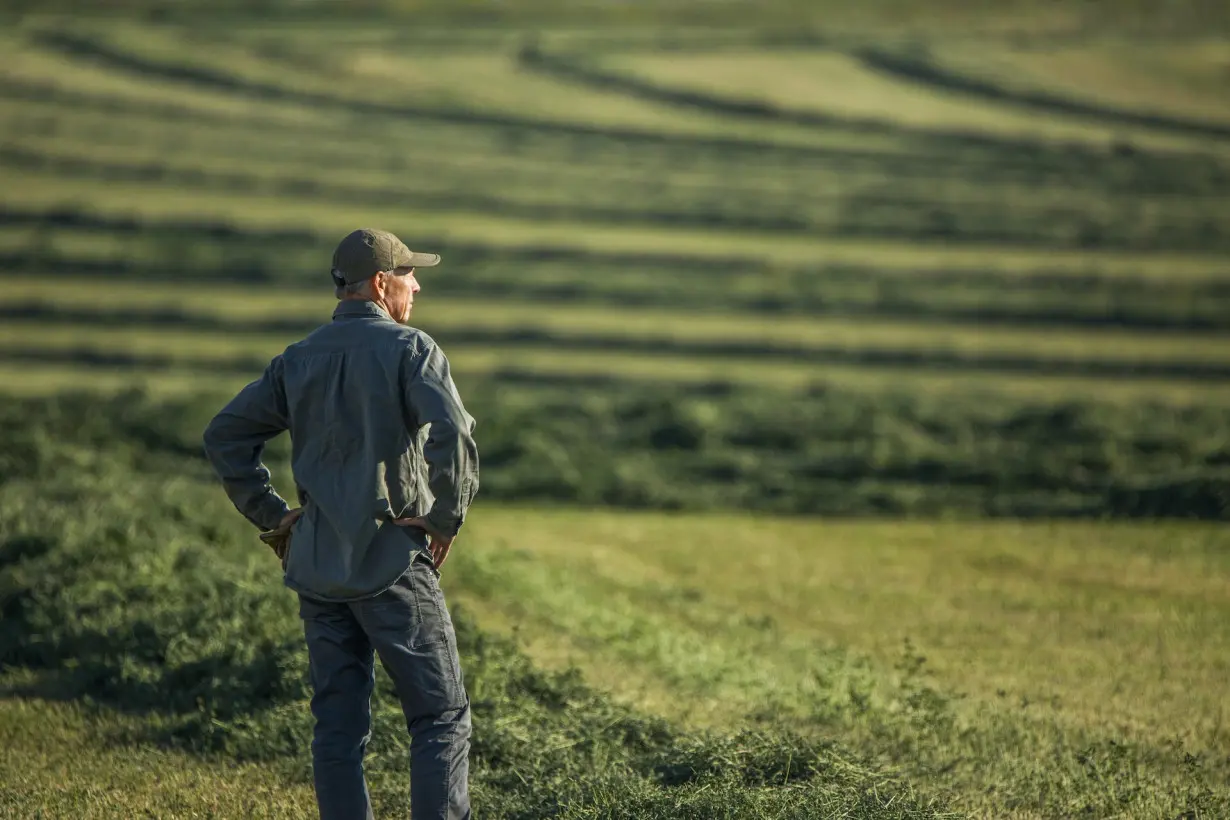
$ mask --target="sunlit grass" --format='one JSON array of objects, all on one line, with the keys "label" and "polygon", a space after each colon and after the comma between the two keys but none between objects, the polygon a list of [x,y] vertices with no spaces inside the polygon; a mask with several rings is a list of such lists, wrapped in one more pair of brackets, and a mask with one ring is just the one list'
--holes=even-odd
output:
[{"label": "sunlit grass", "polygon": [[714,95],[720,99],[764,101],[787,110],[810,111],[842,117],[877,119],[916,128],[977,132],[1007,136],[1082,141],[1101,145],[1126,135],[1148,146],[1204,150],[1209,143],[1198,138],[1178,137],[1146,129],[1108,126],[1086,118],[1038,114],[1007,104],[992,104],[951,92],[928,88],[885,76],[863,65],[857,57],[840,51],[780,51],[767,53],[751,51],[703,54],[604,56],[601,64],[669,88],[690,89]]},{"label": "sunlit grass", "polygon": [[[1230,384],[1172,379],[1118,379],[1038,374],[1019,375],[916,368],[769,362],[757,359],[709,359],[686,356],[650,356],[618,352],[557,350],[550,347],[505,346],[497,351],[488,346],[446,344],[455,379],[464,390],[479,387],[488,376],[511,372],[547,379],[604,378],[656,384],[671,388],[708,384],[764,385],[776,389],[807,389],[826,386],[871,393],[916,394],[965,400],[981,396],[996,400],[1006,397],[1040,403],[1086,400],[1131,403],[1145,402],[1174,406],[1230,402]],[[141,385],[156,393],[175,393],[199,389],[234,390],[260,375],[260,362],[278,353],[293,340],[263,339],[254,344],[207,335],[200,349],[176,347],[157,334],[150,336],[112,331],[113,347],[102,351],[67,335],[52,343],[44,340],[45,350],[75,353],[109,352],[156,357],[163,363],[156,368],[137,361],[132,365],[29,363],[20,361],[21,354],[32,350],[28,342],[0,348],[0,392],[40,395],[75,389],[121,390]],[[251,372],[236,370],[237,362],[251,362]]]},{"label": "sunlit grass", "polygon": [[1230,122],[1230,87],[1224,82],[1230,61],[1230,44],[1220,38],[1206,37],[1171,41],[1142,42],[1136,39],[1105,38],[1102,42],[1034,48],[988,48],[954,42],[938,50],[935,57],[941,65],[974,76],[989,76],[1011,88],[1029,90],[1046,89],[1075,99],[1204,121]]},{"label": "sunlit grass", "polygon": [[946,269],[1028,274],[1032,272],[1129,274],[1198,280],[1223,277],[1226,273],[1225,255],[1213,253],[1146,253],[1123,251],[1050,250],[993,245],[926,243],[838,238],[822,238],[751,231],[716,233],[704,230],[568,222],[385,206],[297,199],[256,192],[247,194],[159,187],[121,181],[90,185],[37,173],[9,170],[0,203],[26,209],[75,208],[99,213],[153,220],[163,219],[227,221],[256,230],[296,228],[341,237],[359,225],[378,224],[422,242],[446,240],[512,248],[548,247],[598,252],[653,253],[691,256],[727,266],[742,258],[782,263],[846,264],[909,270]]},{"label": "sunlit grass", "polygon": [[805,709],[810,682],[807,647],[865,653],[891,668],[909,640],[945,687],[1006,710],[1032,702],[1035,711],[1081,727],[1117,726],[1158,741],[1177,736],[1197,747],[1230,750],[1230,711],[1221,685],[1230,672],[1230,556],[1226,534],[1213,525],[926,522],[893,523],[790,520],[725,514],[665,515],[479,507],[459,547],[504,580],[468,590],[469,565],[459,561],[457,596],[498,623],[506,619],[542,658],[590,666],[598,683],[662,711],[706,723],[736,724],[761,703],[779,699]]},{"label": "sunlit grass", "polygon": [[[399,108],[423,107],[507,117],[524,122],[572,126],[595,130],[611,128],[712,137],[716,136],[775,141],[790,145],[850,145],[850,136],[819,133],[813,129],[785,124],[769,127],[628,97],[622,94],[578,87],[523,71],[517,64],[515,45],[419,54],[390,48],[359,50],[352,54],[331,50],[304,53],[290,63],[267,57],[224,36],[197,42],[192,31],[170,27],[129,29],[78,25],[83,34],[165,66],[198,68],[240,81],[306,95],[319,95],[342,106],[353,103]],[[134,89],[130,73],[108,67],[98,68],[88,60],[52,54],[34,45],[25,45],[12,73],[25,78],[49,79],[59,85],[117,91],[147,99],[173,100],[187,87],[195,103],[218,109],[219,93],[191,83],[156,77],[142,77],[143,90]],[[223,97],[260,108],[264,103],[252,96],[226,92]],[[399,115],[368,112],[368,116],[387,122]],[[304,107],[305,102],[290,100],[290,108]]]},{"label": "sunlit grass", "polygon": [[[1212,333],[1167,333],[1105,329],[1024,329],[1007,326],[789,316],[779,317],[739,312],[696,312],[658,308],[627,309],[584,305],[556,305],[435,296],[429,291],[420,296],[411,322],[445,342],[456,331],[553,333],[566,337],[638,341],[661,340],[664,354],[672,343],[765,345],[791,351],[808,350],[932,352],[974,357],[1005,356],[1059,361],[1164,362],[1230,362],[1230,337]],[[70,337],[79,344],[109,346],[119,342],[124,349],[143,352],[167,345],[170,350],[207,353],[216,351],[271,350],[292,340],[290,336],[260,331],[261,320],[300,319],[325,324],[337,302],[323,281],[318,292],[263,286],[221,288],[194,283],[181,285],[130,281],[108,282],[95,279],[61,280],[52,294],[39,279],[0,280],[0,306],[33,304],[85,312],[136,309],[182,313],[186,318],[205,317],[237,325],[224,336],[173,328],[142,328],[138,317],[124,330],[75,329],[41,321],[38,326],[0,328],[0,342],[11,345],[26,339],[36,346],[43,338],[55,345]],[[429,289],[435,276],[448,276],[448,270],[424,271],[422,280]]]},{"label": "sunlit grass", "polygon": [[[107,736],[144,726],[144,721],[115,713],[93,714],[74,704],[0,698],[0,816],[38,818],[72,817],[93,820],[144,817],[175,818],[301,818],[316,814],[315,797],[310,783],[288,781],[283,774],[256,763],[205,762],[196,756],[151,746],[136,748],[127,745],[120,754]],[[11,674],[0,683],[18,683]]]}]

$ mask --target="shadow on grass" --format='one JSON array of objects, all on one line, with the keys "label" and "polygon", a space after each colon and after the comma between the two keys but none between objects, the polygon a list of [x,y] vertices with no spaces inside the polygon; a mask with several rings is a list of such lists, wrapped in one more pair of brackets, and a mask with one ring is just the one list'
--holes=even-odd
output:
[{"label": "shadow on grass", "polygon": [[[777,364],[899,369],[944,373],[969,373],[1133,379],[1172,379],[1213,384],[1230,380],[1230,362],[1187,360],[1178,357],[1161,361],[1101,359],[1092,356],[1048,357],[1023,353],[972,353],[945,349],[860,347],[856,345],[803,344],[720,339],[690,341],[668,335],[616,334],[540,330],[528,327],[504,330],[473,325],[444,327],[433,334],[447,348],[461,346],[524,352],[525,363],[531,367],[536,352],[565,350],[576,353],[616,354],[640,361],[651,361],[653,357],[691,358],[699,362],[736,359]],[[232,321],[165,310],[88,311],[20,304],[0,308],[0,319],[44,324],[48,322],[83,327],[141,327],[203,332],[267,334],[269,345],[288,344],[330,320],[323,310],[318,320],[268,318],[252,321]],[[172,336],[167,345],[181,348],[183,353],[129,353],[82,346],[57,350],[17,344],[0,347],[0,361],[155,369],[181,368],[220,373],[259,373],[269,363],[266,356],[196,355],[190,343],[176,342]]]},{"label": "shadow on grass", "polygon": [[679,208],[655,208],[642,201],[602,206],[582,204],[563,195],[557,202],[545,203],[479,193],[407,191],[404,185],[348,185],[300,175],[258,175],[242,172],[227,172],[160,160],[112,162],[0,145],[0,166],[47,174],[57,178],[125,182],[268,197],[363,205],[376,201],[445,213],[481,214],[552,223],[717,230],[766,234],[805,235],[810,238],[880,239],[1057,249],[1129,249],[1145,251],[1213,251],[1230,246],[1230,235],[1205,213],[1178,214],[1172,221],[1147,228],[1117,216],[1095,218],[1074,210],[1010,200],[938,203],[916,193],[813,194],[799,201],[790,197],[743,206],[713,191]]},{"label": "shadow on grass", "polygon": [[[35,679],[0,690],[0,695],[77,701],[146,717],[145,727],[124,730],[110,741],[158,742],[225,759],[269,761],[304,778],[312,734],[304,649],[283,589],[251,579],[239,584],[217,562],[197,558],[192,567],[168,567],[166,551],[150,536],[105,539],[101,546],[48,535],[45,539],[0,542],[0,584],[7,614],[0,626],[0,667],[28,669]],[[660,719],[642,715],[585,686],[576,672],[543,672],[510,642],[479,631],[462,611],[453,612],[475,727],[469,754],[472,780],[490,804],[484,816],[513,820],[557,816],[568,805],[602,806],[614,817],[708,818],[714,813],[758,809],[761,816],[848,816],[875,820],[935,817],[938,804],[919,801],[901,783],[869,767],[854,764],[832,744],[778,729],[729,735],[682,732]],[[392,788],[389,778],[405,784],[410,744],[390,679],[379,674],[373,721],[379,755],[368,756],[367,773],[377,786]],[[122,512],[103,500],[101,508],[123,532]],[[155,582],[133,569],[161,567]],[[99,597],[100,582],[114,592]]]},{"label": "shadow on grass", "polygon": [[[635,147],[638,166],[672,168],[697,159],[727,161],[743,168],[786,163],[818,170],[877,173],[895,181],[927,184],[951,179],[1006,183],[1031,188],[1050,186],[1072,187],[1121,195],[1217,193],[1230,185],[1230,170],[1206,157],[1151,154],[1143,152],[1113,154],[1082,152],[1071,146],[1052,146],[1048,153],[1027,158],[995,152],[946,149],[943,143],[914,142],[906,151],[865,150],[854,146],[802,146],[745,138],[727,138],[595,128],[579,132],[548,121],[489,122],[485,123],[441,121],[418,115],[415,119],[440,129],[452,126],[471,136],[479,129],[490,141],[492,150],[548,161],[583,153],[588,164],[605,163],[615,172],[627,164],[626,149]],[[0,98],[55,105],[69,110],[106,113],[135,124],[141,118],[193,124],[199,128],[237,127],[234,118],[189,105],[133,99],[102,93],[82,93],[50,83],[5,76],[0,83]],[[286,130],[284,120],[256,116],[243,119],[242,126],[253,134]],[[313,126],[313,132],[339,139],[353,138],[353,130],[326,120]],[[27,134],[36,135],[49,126],[32,116],[22,126]]]},{"label": "shadow on grass", "polygon": [[[817,114],[784,111],[754,103],[735,102],[666,88],[593,68],[559,55],[548,55],[531,46],[523,49],[518,59],[526,68],[545,72],[561,80],[584,83],[669,104],[693,106],[721,114],[787,122],[820,128],[899,135],[915,140],[921,148],[946,149],[946,165],[960,161],[969,148],[986,155],[990,167],[1028,169],[1034,176],[1056,166],[1088,176],[1100,176],[1106,164],[1132,169],[1128,177],[1142,184],[1173,191],[1175,179],[1193,178],[1206,184],[1211,175],[1226,176],[1225,170],[1202,157],[1154,156],[1139,150],[1128,156],[1109,156],[1100,148],[996,137],[970,132],[944,132],[909,128],[885,121],[849,119]],[[43,30],[32,35],[38,45],[71,58],[89,60],[112,69],[264,99],[343,109],[359,115],[410,119],[417,122],[492,127],[511,133],[600,138],[623,144],[673,146],[690,151],[711,150],[761,157],[767,152],[801,158],[853,159],[856,155],[883,163],[883,153],[786,146],[769,141],[671,134],[530,119],[502,113],[365,100],[291,89],[282,85],[256,81],[216,69],[188,65],[132,54],[96,38],[73,33]],[[917,170],[935,173],[936,158],[930,157]]]},{"label": "shadow on grass", "polygon": [[1185,119],[1156,113],[1134,111],[1061,96],[1041,91],[1009,88],[990,81],[954,72],[928,61],[875,48],[864,48],[855,53],[865,66],[896,79],[936,88],[991,102],[1006,104],[1050,114],[1074,115],[1109,124],[1146,127],[1219,140],[1230,140],[1230,125],[1207,121]]}]

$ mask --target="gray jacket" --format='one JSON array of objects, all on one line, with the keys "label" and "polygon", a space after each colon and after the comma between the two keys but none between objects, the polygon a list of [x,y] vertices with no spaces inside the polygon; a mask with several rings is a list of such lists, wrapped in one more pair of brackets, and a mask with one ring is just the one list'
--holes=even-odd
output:
[{"label": "gray jacket", "polygon": [[415,552],[428,546],[423,531],[394,525],[391,519],[426,515],[434,530],[455,535],[478,488],[478,455],[472,435],[474,422],[462,405],[443,353],[426,333],[398,324],[372,301],[342,301],[334,312],[332,321],[274,358],[261,378],[246,386],[211,422],[204,433],[205,451],[235,507],[261,530],[277,528],[289,505],[275,492],[261,458],[265,442],[284,431],[291,432],[293,474],[303,515],[294,525],[285,579],[287,586],[310,597],[328,601],[359,600],[382,592],[406,570]]}]

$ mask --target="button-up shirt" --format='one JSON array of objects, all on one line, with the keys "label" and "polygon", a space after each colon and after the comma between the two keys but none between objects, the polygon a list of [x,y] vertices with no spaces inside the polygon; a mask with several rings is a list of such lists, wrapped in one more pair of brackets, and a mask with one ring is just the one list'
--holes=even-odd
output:
[{"label": "button-up shirt", "polygon": [[231,500],[242,514],[262,530],[277,529],[289,506],[275,491],[261,459],[265,443],[283,431],[291,433],[293,474],[303,514],[294,525],[284,581],[289,587],[312,598],[334,601],[356,600],[372,596],[391,586],[428,542],[423,530],[396,526],[392,519],[425,515],[433,530],[455,535],[478,488],[478,454],[472,435],[474,421],[463,407],[443,352],[426,333],[397,323],[374,302],[340,301],[331,321],[273,359],[263,376],[245,387],[208,425],[204,437],[206,453]]}]

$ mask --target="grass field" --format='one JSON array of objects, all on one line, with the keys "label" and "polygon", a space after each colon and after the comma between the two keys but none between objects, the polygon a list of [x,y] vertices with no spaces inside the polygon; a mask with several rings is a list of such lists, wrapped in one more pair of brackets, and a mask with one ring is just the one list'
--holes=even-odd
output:
[{"label": "grass field", "polygon": [[[312,813],[302,648],[292,598],[199,459],[199,431],[223,399],[331,313],[327,258],[339,237],[361,224],[389,228],[445,263],[424,273],[414,321],[442,344],[478,425],[484,488],[445,574],[476,717],[473,789],[480,816],[498,818],[1217,818],[1230,816],[1230,535],[1230,38],[1230,18],[1210,4],[976,2],[752,3],[418,4],[408,19],[397,0],[373,0],[343,19],[268,2],[268,18],[224,3],[206,20],[185,3],[147,16],[24,13],[0,32],[0,816],[22,817],[301,817]],[[405,741],[383,688],[370,770],[378,817],[406,813]],[[284,441],[269,454],[280,487],[290,483]]]},{"label": "grass field", "polygon": [[[1218,816],[1225,806],[1227,607],[1226,537],[1217,526],[1068,524],[788,521],[724,514],[670,516],[488,505],[474,519],[447,577],[446,592],[465,617],[516,637],[545,669],[577,666],[589,682],[634,708],[663,716],[694,733],[787,725],[838,744],[847,759],[887,767],[900,779],[880,788],[948,801],[954,809],[989,816]],[[248,805],[268,816],[293,816],[304,804],[301,756],[222,768],[223,760],[256,755],[245,732],[259,732],[275,713],[256,712],[234,725],[236,750],[195,759],[150,742],[192,716],[137,681],[185,671],[145,669],[138,655],[110,672],[115,649],[77,655],[83,677],[73,680],[74,667],[8,673],[8,690],[67,696],[78,686],[99,687],[101,703],[119,702],[129,714],[26,699],[4,701],[0,729],[19,748],[39,731],[40,762],[9,756],[0,804],[59,815],[75,807],[86,816],[117,816],[135,805],[181,817],[196,809],[234,817]],[[169,544],[157,545],[159,525],[137,525],[123,542],[104,535],[107,553],[130,556],[131,569],[79,565],[71,554],[140,510],[141,480],[127,492],[86,489],[95,470],[124,475],[98,461],[82,465],[77,498],[97,514],[84,529],[63,512],[49,519],[28,501],[44,490],[36,480],[6,485],[6,550],[23,549],[24,564],[9,564],[2,582],[26,624],[39,623],[69,605],[83,617],[65,629],[3,636],[10,657],[54,657],[118,618],[147,618],[145,629],[174,642],[178,619],[216,615],[115,609],[105,590],[137,583],[132,593],[158,602],[156,587],[179,582],[159,569],[163,561],[195,564],[194,528],[209,522],[212,560],[243,574],[234,594],[269,596],[231,628],[257,636],[272,630],[293,646],[294,626],[272,614],[289,604],[268,558],[251,549],[241,523],[225,517],[225,501],[206,494],[198,504],[182,474],[154,495],[194,507]],[[386,734],[378,746],[376,799],[391,809],[404,799],[404,779],[385,760]],[[104,749],[117,742],[140,747],[138,760],[175,785],[134,779],[130,753],[111,758]],[[78,744],[94,769],[66,771],[57,744]],[[212,661],[215,687],[223,674],[248,675],[238,661]],[[21,535],[29,526],[56,539],[52,553]],[[63,591],[51,595],[40,573],[56,565]],[[517,714],[492,713],[485,731],[512,720]],[[479,673],[473,696],[481,701],[491,683]]]}]

